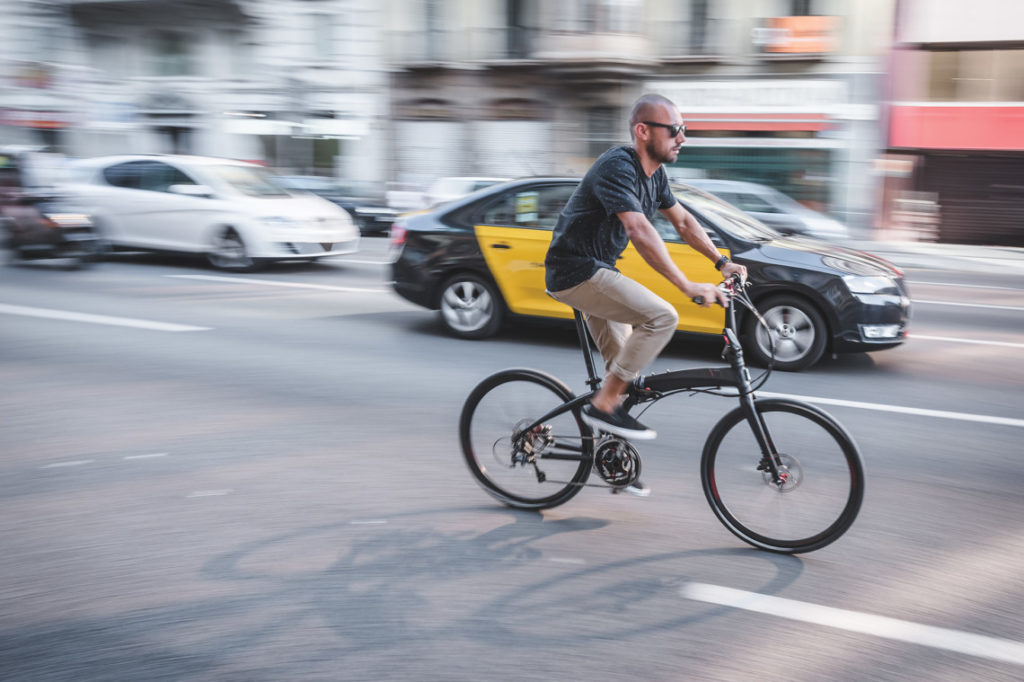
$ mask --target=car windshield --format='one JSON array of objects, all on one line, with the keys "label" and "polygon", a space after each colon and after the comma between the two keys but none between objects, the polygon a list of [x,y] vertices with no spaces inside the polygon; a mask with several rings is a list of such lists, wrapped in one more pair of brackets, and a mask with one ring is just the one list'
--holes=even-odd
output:
[{"label": "car windshield", "polygon": [[335,195],[341,195],[346,193],[346,188],[328,178],[312,177],[305,177],[301,178],[284,176],[273,178],[279,183],[293,190],[308,192],[318,192]]},{"label": "car windshield", "polygon": [[780,234],[735,207],[705,192],[689,187],[674,187],[674,193],[682,202],[738,238],[756,241],[764,241],[776,239]]},{"label": "car windshield", "polygon": [[258,167],[226,165],[207,166],[204,170],[230,186],[235,190],[245,195],[255,197],[285,197],[290,196],[289,191],[265,171]]}]

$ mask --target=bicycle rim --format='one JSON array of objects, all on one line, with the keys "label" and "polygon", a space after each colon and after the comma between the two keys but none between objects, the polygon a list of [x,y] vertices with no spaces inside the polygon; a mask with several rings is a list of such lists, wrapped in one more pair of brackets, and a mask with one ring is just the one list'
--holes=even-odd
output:
[{"label": "bicycle rim", "polygon": [[[573,398],[572,392],[553,377],[530,370],[509,370],[489,377],[476,388],[466,401],[460,422],[460,438],[466,463],[484,489],[498,499],[511,506],[528,509],[542,509],[562,504],[578,492],[588,477],[592,463],[592,445],[589,428],[580,419],[578,413],[567,412],[557,416],[525,434],[524,429],[540,417]],[[529,448],[522,447],[524,442],[529,442]]]},{"label": "bicycle rim", "polygon": [[755,401],[756,410],[764,422],[786,476],[786,483],[779,485],[773,481],[770,473],[758,469],[763,456],[742,410],[738,409],[725,416],[714,428],[705,446],[701,474],[705,494],[716,515],[729,530],[748,543],[766,550],[787,553],[807,552],[821,548],[835,541],[851,526],[859,510],[864,494],[864,473],[857,447],[845,430],[826,413],[808,405],[790,400]]}]

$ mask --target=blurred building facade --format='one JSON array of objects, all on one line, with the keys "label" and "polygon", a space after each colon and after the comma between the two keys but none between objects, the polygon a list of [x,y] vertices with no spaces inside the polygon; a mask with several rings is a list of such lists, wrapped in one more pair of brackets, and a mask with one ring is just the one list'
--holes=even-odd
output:
[{"label": "blurred building facade", "polygon": [[952,242],[1024,246],[1024,68],[1024,3],[1008,0],[975,0],[968,8],[954,0],[900,0],[890,69],[887,120],[889,153],[882,163],[885,179],[880,229],[917,238]]},{"label": "blurred building facade", "polygon": [[126,153],[191,153],[255,160],[293,172],[327,172],[379,181],[386,175],[379,133],[387,107],[387,78],[383,63],[379,5],[371,0],[5,0],[0,6],[0,96],[0,142],[50,145],[74,156]]},{"label": "blurred building facade", "polygon": [[507,176],[547,173],[581,174],[595,157],[612,144],[628,142],[628,109],[639,94],[657,90],[678,103],[688,126],[688,142],[671,172],[676,175],[744,179],[775,186],[809,205],[829,211],[854,226],[870,226],[877,199],[875,156],[885,143],[879,116],[894,9],[890,0],[448,0],[387,0],[388,60],[392,68],[390,160],[394,177],[418,184],[436,176],[468,174]]},{"label": "blurred building facade", "polygon": [[0,72],[0,142],[47,143],[75,156],[130,152],[185,152],[254,160],[295,173],[313,172],[382,185],[397,182],[421,188],[437,177],[452,175],[514,176],[551,173],[581,174],[607,146],[628,142],[627,120],[631,103],[643,92],[660,91],[678,103],[688,124],[688,143],[671,173],[748,180],[771,185],[858,228],[872,225],[879,196],[878,151],[887,145],[880,115],[896,0],[303,0],[9,0],[0,3]]}]

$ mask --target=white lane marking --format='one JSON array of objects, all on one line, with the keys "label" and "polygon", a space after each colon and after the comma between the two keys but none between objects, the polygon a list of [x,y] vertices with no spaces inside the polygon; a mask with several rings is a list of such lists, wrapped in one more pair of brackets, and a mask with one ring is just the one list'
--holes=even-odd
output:
[{"label": "white lane marking", "polygon": [[571,558],[549,557],[548,561],[556,563],[572,564],[577,565],[585,565],[585,560],[576,558]]},{"label": "white lane marking", "polygon": [[371,288],[347,287],[291,282],[245,278],[224,277],[204,275],[165,275],[165,277],[174,278],[242,284],[250,284],[281,287],[357,293],[390,293],[390,289],[382,288]]},{"label": "white lane marking", "polygon": [[230,489],[221,489],[217,490],[205,490],[192,492],[186,497],[191,498],[217,496],[229,495],[234,490]]},{"label": "white lane marking", "polygon": [[375,265],[379,266],[386,265],[390,265],[393,261],[380,261],[358,260],[349,259],[345,258],[337,261],[339,263],[351,263],[356,264]]},{"label": "white lane marking", "polygon": [[909,339],[922,340],[943,341],[950,342],[999,346],[1017,348],[1024,348],[1024,343],[1018,343],[958,338],[954,337],[934,336],[928,335],[910,334]]},{"label": "white lane marking", "polygon": [[129,327],[160,331],[174,332],[205,331],[211,328],[138,319],[81,313],[53,309],[29,307],[5,304],[0,303],[0,313],[41,318]]},{"label": "white lane marking", "polygon": [[1024,291],[1024,289],[990,285],[981,285],[965,284],[941,282],[934,282],[914,281],[909,284],[915,286],[919,285],[924,286],[941,286],[961,288],[998,290],[1011,291]]},{"label": "white lane marking", "polygon": [[912,304],[923,304],[979,308],[1005,310],[1024,311],[1024,307],[987,304],[981,304],[943,301],[939,301],[916,299],[912,299]]},{"label": "white lane marking", "polygon": [[122,458],[125,460],[135,460],[157,458],[165,457],[169,453],[152,453],[150,454],[145,454],[125,456]]},{"label": "white lane marking", "polygon": [[90,459],[85,460],[79,460],[59,462],[48,464],[41,467],[42,469],[65,467],[78,466],[92,463],[96,460]]},{"label": "white lane marking", "polygon": [[1024,419],[1019,419],[977,414],[946,411],[853,401],[811,396],[766,392],[760,392],[756,394],[761,397],[784,398],[794,399],[814,403],[888,412],[992,424],[1019,427],[1024,427]]},{"label": "white lane marking", "polygon": [[388,520],[358,520],[350,521],[350,525],[375,525],[386,524]]},{"label": "white lane marking", "polygon": [[819,625],[961,653],[992,660],[1024,665],[1024,643],[1006,639],[926,625],[898,619],[820,605],[703,583],[687,583],[679,592],[684,598],[736,608]]}]

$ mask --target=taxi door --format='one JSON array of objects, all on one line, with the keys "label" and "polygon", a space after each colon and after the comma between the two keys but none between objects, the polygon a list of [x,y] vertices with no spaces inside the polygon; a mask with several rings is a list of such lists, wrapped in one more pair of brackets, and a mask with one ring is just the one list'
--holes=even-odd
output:
[{"label": "taxi door", "polygon": [[545,293],[545,274],[544,261],[559,214],[576,187],[575,183],[526,186],[508,193],[484,212],[481,223],[474,226],[478,242],[488,267],[499,288],[506,303],[513,313],[548,317],[573,318],[571,307],[554,300]]},{"label": "taxi door", "polygon": [[[622,274],[640,283],[673,305],[679,313],[678,330],[690,332],[711,333],[721,333],[725,322],[725,311],[721,306],[713,305],[709,308],[703,308],[695,304],[685,295],[646,263],[630,242],[616,266]],[[684,242],[669,222],[658,213],[652,223],[664,240],[671,258],[690,281],[719,283],[723,278],[707,258]],[[715,233],[708,231],[709,236],[723,255],[728,255],[728,250]]]}]

